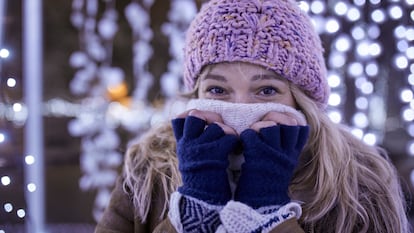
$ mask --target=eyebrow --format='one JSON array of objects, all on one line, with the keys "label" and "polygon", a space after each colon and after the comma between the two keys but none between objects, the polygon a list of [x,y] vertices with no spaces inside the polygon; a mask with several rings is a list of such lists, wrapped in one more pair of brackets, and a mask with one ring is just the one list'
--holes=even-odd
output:
[{"label": "eyebrow", "polygon": [[203,80],[211,79],[223,82],[227,82],[227,80],[224,76],[211,74],[209,74],[205,75],[202,79]]},{"label": "eyebrow", "polygon": [[257,74],[259,75],[254,75],[252,79],[252,81],[263,80],[278,80],[284,82],[285,79],[277,75],[267,74]]},{"label": "eyebrow", "polygon": [[[277,80],[283,82],[285,82],[285,79],[277,75],[267,74],[257,74],[252,77],[251,81],[270,80]],[[224,76],[213,74],[207,74],[201,79],[203,80],[207,80],[209,79],[223,82],[227,82],[227,80]]]}]

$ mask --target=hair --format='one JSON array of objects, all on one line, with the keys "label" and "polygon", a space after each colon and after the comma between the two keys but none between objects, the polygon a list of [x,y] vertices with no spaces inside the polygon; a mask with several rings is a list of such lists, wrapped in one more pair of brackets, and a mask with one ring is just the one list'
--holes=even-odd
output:
[{"label": "hair", "polygon": [[291,91],[299,107],[304,113],[311,128],[309,139],[300,159],[299,165],[291,182],[290,189],[291,197],[303,202],[303,213],[301,220],[303,227],[310,232],[341,232],[345,233],[362,232],[391,233],[411,232],[406,213],[405,201],[395,167],[391,164],[384,150],[366,144],[354,136],[343,126],[332,122],[324,111],[323,111],[295,85],[291,85]]},{"label": "hair", "polygon": [[123,184],[125,193],[131,193],[136,216],[139,216],[142,222],[146,222],[154,196],[155,187],[159,186],[163,193],[158,195],[164,199],[164,207],[159,216],[161,218],[165,215],[168,208],[170,195],[174,192],[181,183],[181,176],[178,169],[178,162],[176,156],[176,144],[171,125],[167,121],[159,126],[151,129],[140,138],[137,142],[130,146],[126,153],[124,165],[124,180]]},{"label": "hair", "polygon": [[[354,136],[343,126],[332,122],[324,111],[311,99],[296,86],[291,84],[291,91],[300,109],[304,113],[311,128],[309,139],[301,155],[299,163],[289,188],[291,198],[302,203],[303,213],[299,222],[307,232],[338,232],[345,233],[362,232],[391,233],[411,232],[406,213],[405,202],[396,170],[383,150],[366,144]],[[154,185],[161,185],[165,202],[160,218],[164,216],[168,208],[169,197],[181,183],[181,179],[175,152],[176,144],[170,123],[166,122],[162,126],[152,129],[127,151],[124,170],[125,179],[124,184],[125,191],[132,192],[133,201],[136,213],[144,223],[147,218],[151,207]],[[185,96],[196,96],[198,85],[196,82],[195,90]]]}]

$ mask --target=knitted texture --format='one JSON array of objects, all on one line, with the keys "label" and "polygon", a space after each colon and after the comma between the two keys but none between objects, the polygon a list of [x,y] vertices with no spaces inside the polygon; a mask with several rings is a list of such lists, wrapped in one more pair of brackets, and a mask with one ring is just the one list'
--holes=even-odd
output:
[{"label": "knitted texture", "polygon": [[296,126],[279,125],[271,127],[262,128],[259,133],[251,129],[243,131],[240,137],[242,143],[245,162],[242,166],[242,170],[235,194],[235,200],[242,202],[254,208],[259,208],[264,206],[281,205],[286,204],[290,200],[288,194],[288,187],[294,170],[297,165],[299,156],[307,140],[309,130],[309,126]]},{"label": "knitted texture", "polygon": [[215,124],[211,124],[207,126],[205,121],[201,119],[191,116],[184,118],[180,118],[172,120],[173,131],[177,141],[177,153],[179,170],[182,177],[183,185],[178,188],[179,192],[185,195],[193,197],[206,202],[210,204],[223,205],[231,198],[231,191],[227,176],[227,168],[229,164],[228,156],[235,148],[238,143],[238,138],[234,135],[226,135],[219,125]]},{"label": "knitted texture", "polygon": [[220,218],[222,222],[222,226],[220,228],[217,232],[235,233],[266,233],[271,231],[275,227],[288,219],[296,217],[298,219],[301,215],[301,208],[299,204],[291,202],[280,208],[276,211],[272,213],[266,214],[262,214],[258,212],[250,207],[240,202],[230,201],[223,209],[220,213]]},{"label": "knitted texture", "polygon": [[258,121],[265,115],[271,111],[289,113],[293,115],[298,119],[304,124],[306,123],[305,116],[300,112],[293,108],[289,106],[277,103],[234,103],[217,100],[207,99],[193,99],[188,102],[187,106],[187,110],[194,109],[205,111],[209,111],[214,112],[220,114],[222,118],[224,123],[229,126],[236,130],[239,134],[243,131],[248,128],[254,123]]},{"label": "knitted texture", "polygon": [[223,62],[247,62],[263,66],[295,84],[321,106],[325,108],[329,94],[329,88],[326,78],[326,68],[323,56],[323,50],[320,39],[315,30],[308,16],[298,6],[293,0],[212,0],[204,5],[188,29],[186,40],[184,57],[184,83],[188,90],[193,90],[195,81],[205,65]]},{"label": "knitted texture", "polygon": [[169,206],[168,217],[171,223],[174,227],[177,232],[183,232],[183,227],[181,221],[181,211],[180,207],[181,203],[181,199],[183,198],[183,195],[180,193],[176,191],[171,194],[169,202]]},{"label": "knitted texture", "polygon": [[216,206],[210,205],[194,198],[184,196],[181,200],[180,205],[180,213],[181,223],[183,227],[183,232],[187,233],[191,232],[198,233],[210,233],[215,232],[218,227],[221,223],[219,214],[219,210]]}]

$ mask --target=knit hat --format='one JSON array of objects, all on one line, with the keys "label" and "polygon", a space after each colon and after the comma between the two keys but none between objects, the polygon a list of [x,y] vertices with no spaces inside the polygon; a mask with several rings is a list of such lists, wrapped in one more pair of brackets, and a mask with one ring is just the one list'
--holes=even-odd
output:
[{"label": "knit hat", "polygon": [[320,39],[313,27],[309,18],[293,0],[211,0],[204,5],[188,29],[184,51],[184,84],[188,90],[192,90],[201,71],[206,65],[224,62],[247,62],[263,66],[295,84],[321,106],[325,107],[329,94],[329,88],[326,78],[326,69],[323,56],[323,50]]}]

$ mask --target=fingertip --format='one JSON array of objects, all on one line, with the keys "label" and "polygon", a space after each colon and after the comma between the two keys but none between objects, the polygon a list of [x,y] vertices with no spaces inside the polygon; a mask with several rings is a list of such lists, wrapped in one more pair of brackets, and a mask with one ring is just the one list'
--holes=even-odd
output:
[{"label": "fingertip", "polygon": [[270,127],[279,125],[276,122],[272,121],[260,121],[258,122],[257,122],[251,125],[250,128],[254,130],[255,132],[259,133],[261,129]]},{"label": "fingertip", "polygon": [[188,110],[186,111],[176,115],[175,118],[185,118],[190,114],[188,113],[192,110]]},{"label": "fingertip", "polygon": [[258,132],[257,132],[251,128],[247,128],[249,129],[246,129],[240,133],[240,137],[241,141],[245,144],[252,143],[254,141],[253,139],[258,137]]},{"label": "fingertip", "polygon": [[220,122],[216,122],[218,121],[212,123],[219,125],[218,126],[223,130],[225,134],[232,135],[238,136],[236,135],[238,135],[236,131],[232,128],[231,127],[224,124]]},{"label": "fingertip", "polygon": [[192,109],[188,111],[188,116],[191,116],[196,117],[205,121],[206,121],[206,118],[200,110],[194,109]]}]

